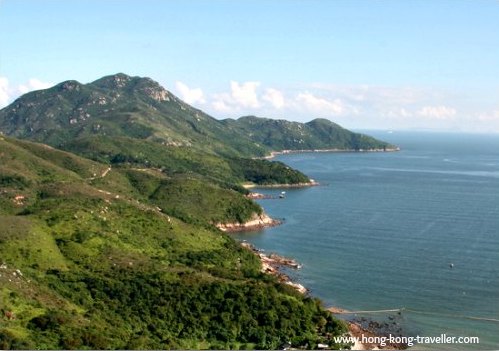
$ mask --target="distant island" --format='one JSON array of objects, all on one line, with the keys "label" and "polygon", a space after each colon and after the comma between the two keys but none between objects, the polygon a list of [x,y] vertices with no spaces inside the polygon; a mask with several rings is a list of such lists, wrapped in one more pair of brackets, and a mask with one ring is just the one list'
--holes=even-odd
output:
[{"label": "distant island", "polygon": [[365,135],[351,132],[323,118],[303,123],[254,117],[218,120],[187,104],[149,78],[133,77],[120,73],[85,84],[69,80],[48,89],[27,93],[0,111],[0,307],[0,349],[276,349],[288,343],[295,347],[316,348],[319,343],[338,348],[348,346],[334,344],[333,337],[349,332],[345,323],[334,318],[318,300],[300,293],[274,276],[263,273],[260,258],[222,231],[244,228],[249,224],[275,225],[251,197],[244,184],[269,186],[315,184],[308,176],[280,162],[263,159],[279,152],[323,151],[392,151],[397,147]]}]

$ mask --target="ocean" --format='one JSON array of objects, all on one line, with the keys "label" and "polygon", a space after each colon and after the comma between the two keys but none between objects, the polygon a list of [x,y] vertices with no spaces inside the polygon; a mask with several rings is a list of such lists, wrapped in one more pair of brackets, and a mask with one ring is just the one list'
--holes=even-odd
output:
[{"label": "ocean", "polygon": [[321,186],[297,189],[255,189],[259,192],[276,195],[285,190],[285,199],[258,200],[270,216],[284,219],[284,224],[257,232],[235,234],[237,240],[247,240],[259,248],[294,258],[303,265],[303,269],[291,273],[293,278],[310,289],[312,295],[321,299],[326,306],[336,306],[352,311],[395,309],[403,309],[401,314],[358,314],[356,318],[366,317],[388,322],[401,327],[404,335],[480,337],[480,344],[418,344],[412,349],[499,349],[499,136],[411,132],[376,132],[368,134],[400,146],[401,151],[384,153],[310,153],[281,155],[275,158],[303,172],[319,182]]}]

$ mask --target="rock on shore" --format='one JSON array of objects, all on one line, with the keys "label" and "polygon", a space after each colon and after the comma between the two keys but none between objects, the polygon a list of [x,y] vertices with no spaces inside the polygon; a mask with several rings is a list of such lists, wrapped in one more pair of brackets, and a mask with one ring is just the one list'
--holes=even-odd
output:
[{"label": "rock on shore", "polygon": [[298,283],[292,281],[289,276],[281,271],[281,267],[289,267],[295,269],[300,269],[301,266],[296,260],[278,255],[274,253],[268,255],[262,252],[256,248],[251,244],[247,242],[242,242],[241,245],[251,251],[258,256],[260,260],[262,265],[261,269],[262,273],[270,274],[276,277],[282,283],[286,284],[290,286],[299,292],[303,294],[308,294],[308,289],[302,285]]},{"label": "rock on shore", "polygon": [[243,223],[236,222],[232,223],[217,223],[216,226],[219,229],[225,232],[234,232],[256,230],[261,229],[267,227],[277,226],[277,225],[281,224],[281,221],[274,219],[270,217],[267,214],[263,213],[259,215],[255,213],[250,220]]}]

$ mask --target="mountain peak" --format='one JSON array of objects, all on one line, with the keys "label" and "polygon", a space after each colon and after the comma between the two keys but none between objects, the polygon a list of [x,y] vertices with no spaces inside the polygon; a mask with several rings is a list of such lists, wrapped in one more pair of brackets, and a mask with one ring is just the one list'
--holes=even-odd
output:
[{"label": "mountain peak", "polygon": [[316,118],[304,124],[306,124],[312,126],[319,127],[317,126],[328,127],[339,128],[344,129],[344,128],[328,119],[322,118]]},{"label": "mountain peak", "polygon": [[150,78],[146,77],[145,78],[141,78],[137,85],[137,89],[153,99],[159,102],[166,101],[170,101],[171,95],[167,90],[156,81]]},{"label": "mountain peak", "polygon": [[62,91],[80,91],[80,90],[83,85],[79,82],[75,80],[67,80],[55,86],[57,90]]},{"label": "mountain peak", "polygon": [[134,78],[140,78],[138,77],[132,77],[123,73],[118,73],[113,75],[105,76],[89,84],[95,86],[102,88],[115,89],[125,88],[123,87],[127,86]]},{"label": "mountain peak", "polygon": [[133,77],[123,73],[119,73],[103,77],[89,84],[89,85],[103,89],[110,90],[119,90],[128,89],[140,92],[159,102],[170,100],[170,93],[157,82],[150,78],[146,77],[133,76]]}]

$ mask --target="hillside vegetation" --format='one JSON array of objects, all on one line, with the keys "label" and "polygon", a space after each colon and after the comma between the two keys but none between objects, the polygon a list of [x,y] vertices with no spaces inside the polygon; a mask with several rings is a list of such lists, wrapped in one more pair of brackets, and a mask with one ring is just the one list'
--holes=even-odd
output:
[{"label": "hillside vegetation", "polygon": [[289,121],[255,117],[256,116],[246,116],[235,120],[231,119],[227,119],[223,121],[226,125],[244,132],[251,140],[272,150],[305,150],[326,149],[349,150],[359,151],[362,150],[383,150],[396,148],[394,146],[363,134],[358,133],[354,133],[326,119],[315,119],[306,123],[293,122]]},{"label": "hillside vegetation", "polygon": [[262,214],[262,208],[245,196],[248,192],[241,184],[267,185],[309,183],[307,176],[283,163],[260,159],[274,150],[330,148],[346,150],[388,149],[392,146],[364,135],[352,133],[327,120],[314,120],[305,124],[252,117],[220,121],[186,104],[151,79],[115,74],[84,85],[75,81],[63,82],[49,89],[31,92],[22,96],[0,112],[0,349],[275,349],[288,342],[297,347],[313,349],[323,342],[335,348],[332,337],[346,332],[345,325],[322,308],[320,301],[301,294],[260,271],[260,261],[252,252],[239,246],[230,236],[217,229],[215,224],[243,223]]},{"label": "hillside vegetation", "polygon": [[243,221],[252,213],[262,209],[238,192],[203,180],[202,176],[170,175],[160,170],[136,168],[131,164],[113,165],[110,171],[107,165],[39,144],[3,137],[0,141],[0,302],[0,348],[5,349],[103,349],[260,348],[273,349],[287,341],[314,349],[319,341],[332,343],[331,336],[345,332],[345,327],[322,308],[318,301],[301,295],[260,272],[260,262],[251,252],[240,247],[235,241],[212,226],[213,221]]}]

